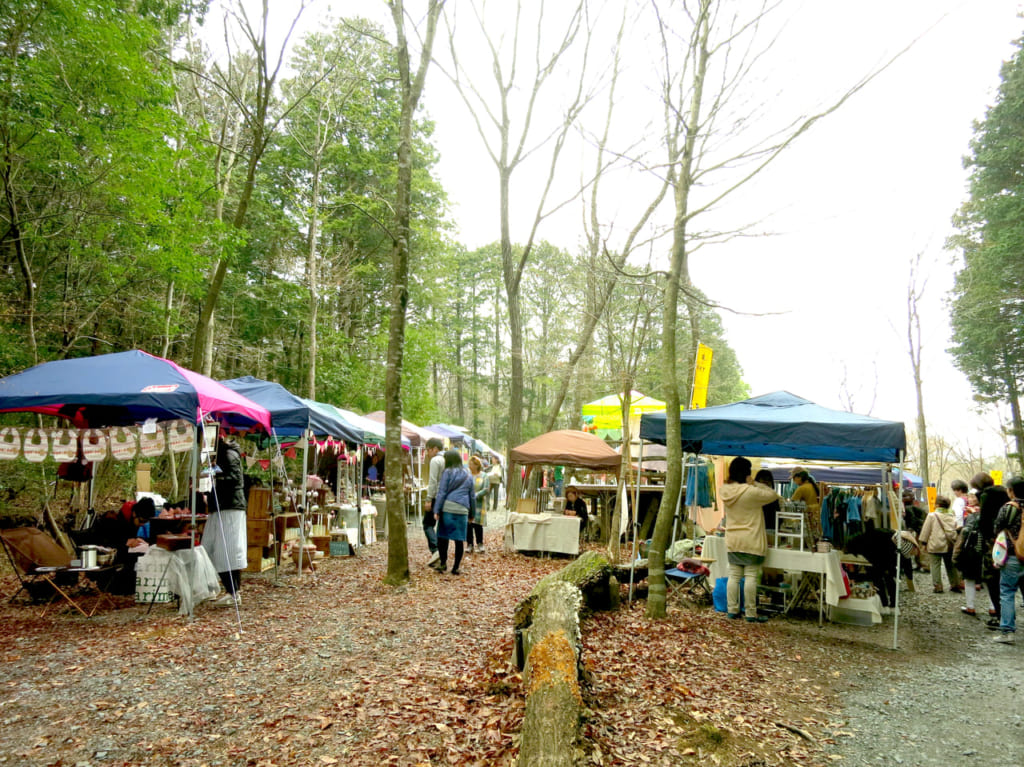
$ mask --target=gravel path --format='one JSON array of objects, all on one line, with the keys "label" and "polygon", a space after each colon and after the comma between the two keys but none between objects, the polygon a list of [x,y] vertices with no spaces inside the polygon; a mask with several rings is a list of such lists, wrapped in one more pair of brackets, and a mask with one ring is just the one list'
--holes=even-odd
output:
[{"label": "gravel path", "polygon": [[[907,765],[913,767],[1020,764],[1024,761],[1024,636],[1014,645],[993,644],[994,632],[987,629],[983,618],[971,618],[961,614],[962,594],[933,593],[928,573],[916,574],[916,593],[901,591],[900,649],[894,652],[865,647],[860,672],[849,676],[836,687],[845,721],[833,751],[844,759],[839,763],[853,767],[884,765]],[[892,619],[887,617],[881,627],[865,630],[871,634],[868,643],[879,641],[892,645]],[[982,591],[976,595],[979,614],[988,608],[988,597]],[[855,668],[858,650],[854,647],[851,668]],[[1018,620],[1024,617],[1024,609],[1018,606]]]}]

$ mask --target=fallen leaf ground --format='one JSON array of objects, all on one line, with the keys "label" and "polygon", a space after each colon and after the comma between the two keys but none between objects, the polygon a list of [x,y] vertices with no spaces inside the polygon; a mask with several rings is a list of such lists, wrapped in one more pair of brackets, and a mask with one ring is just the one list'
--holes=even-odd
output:
[{"label": "fallen leaf ground", "polygon": [[[315,578],[282,566],[280,574],[245,575],[241,610],[200,605],[193,620],[182,619],[167,605],[147,613],[128,599],[88,620],[69,611],[15,603],[0,605],[0,763],[23,765],[242,765],[258,767],[305,765],[510,765],[515,760],[524,707],[522,677],[511,667],[513,607],[543,575],[564,566],[567,560],[501,553],[501,530],[487,530],[488,554],[468,557],[461,576],[439,575],[424,567],[426,548],[417,527],[410,527],[411,583],[396,590],[382,585],[387,544],[363,548],[357,557],[322,560]],[[815,635],[816,621],[782,620],[755,626],[723,619],[708,606],[674,601],[665,620],[648,621],[640,598],[617,611],[589,616],[584,625],[587,715],[583,725],[585,756],[593,765],[817,765],[830,763],[830,745],[843,736],[835,693],[839,686],[836,647],[842,646],[842,664],[885,662],[884,638],[876,630],[862,645],[844,638],[855,626]],[[12,575],[3,580],[4,593],[12,594],[18,584]]]}]

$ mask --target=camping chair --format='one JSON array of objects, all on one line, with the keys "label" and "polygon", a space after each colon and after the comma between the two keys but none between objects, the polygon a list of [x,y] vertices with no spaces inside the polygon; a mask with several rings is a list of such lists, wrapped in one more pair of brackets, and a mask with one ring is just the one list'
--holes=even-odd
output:
[{"label": "camping chair", "polygon": [[711,599],[712,593],[707,579],[711,571],[699,561],[684,559],[682,563],[693,563],[690,569],[681,569],[677,567],[665,570],[665,575],[667,591],[666,599],[676,598],[680,599],[686,595],[700,599]]},{"label": "camping chair", "polygon": [[[44,615],[58,596],[85,617],[92,617],[104,601],[110,602],[110,598],[102,582],[104,576],[109,583],[109,576],[117,570],[120,566],[109,565],[88,569],[70,566],[70,555],[47,534],[33,527],[23,527],[0,530],[0,543],[22,585],[8,601],[12,602],[24,590],[34,604],[46,600]],[[71,587],[76,586],[83,571],[94,581],[99,597],[91,611],[87,612],[70,593]]]},{"label": "camping chair", "polygon": [[46,533],[32,527],[20,527],[0,530],[0,542],[21,585],[8,601],[13,602],[23,590],[34,603],[54,596],[57,585],[54,579],[55,574],[70,566],[70,555]]}]

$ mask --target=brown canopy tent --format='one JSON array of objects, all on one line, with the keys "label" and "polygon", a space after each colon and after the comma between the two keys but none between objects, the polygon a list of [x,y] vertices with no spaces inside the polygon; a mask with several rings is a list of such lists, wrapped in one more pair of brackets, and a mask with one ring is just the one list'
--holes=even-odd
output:
[{"label": "brown canopy tent", "polygon": [[620,455],[599,437],[582,431],[572,430],[557,430],[539,436],[513,449],[511,453],[511,459],[514,463],[530,466],[541,464],[584,468],[598,471],[617,472],[621,461]]}]

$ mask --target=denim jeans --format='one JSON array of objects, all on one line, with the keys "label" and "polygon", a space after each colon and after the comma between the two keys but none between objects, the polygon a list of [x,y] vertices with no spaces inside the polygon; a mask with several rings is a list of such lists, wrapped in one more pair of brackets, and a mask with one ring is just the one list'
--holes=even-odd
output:
[{"label": "denim jeans", "polygon": [[436,518],[432,511],[425,511],[423,517],[423,528],[427,541],[429,550],[431,554],[437,551]]},{"label": "denim jeans", "polygon": [[1011,554],[1008,558],[1006,563],[1000,571],[1000,622],[999,631],[1006,633],[1015,632],[1015,598],[1022,569],[1021,564],[1017,557]]}]

